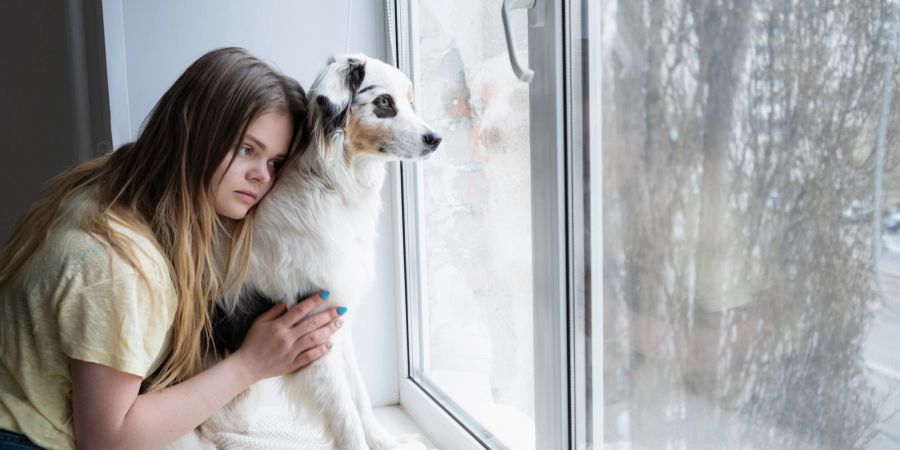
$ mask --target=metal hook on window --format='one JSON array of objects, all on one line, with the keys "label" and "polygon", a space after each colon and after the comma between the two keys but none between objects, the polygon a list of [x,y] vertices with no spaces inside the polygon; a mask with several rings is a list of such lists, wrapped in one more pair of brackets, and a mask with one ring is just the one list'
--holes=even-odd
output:
[{"label": "metal hook on window", "polygon": [[508,17],[509,11],[515,9],[531,9],[535,4],[535,0],[504,0],[501,11],[502,18],[511,66],[516,75],[521,81],[528,82],[532,79],[534,72],[527,68],[522,68],[519,63],[517,55],[517,50],[512,35]]}]

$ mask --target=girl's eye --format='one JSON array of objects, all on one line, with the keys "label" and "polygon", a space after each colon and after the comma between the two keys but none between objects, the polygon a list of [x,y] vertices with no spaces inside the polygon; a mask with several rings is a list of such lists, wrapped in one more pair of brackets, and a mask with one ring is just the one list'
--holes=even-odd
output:
[{"label": "girl's eye", "polygon": [[252,152],[252,148],[248,146],[241,146],[238,150],[238,155],[245,156],[250,155]]},{"label": "girl's eye", "polygon": [[282,166],[284,161],[282,160],[273,160],[269,161],[269,166],[273,172],[278,172]]}]

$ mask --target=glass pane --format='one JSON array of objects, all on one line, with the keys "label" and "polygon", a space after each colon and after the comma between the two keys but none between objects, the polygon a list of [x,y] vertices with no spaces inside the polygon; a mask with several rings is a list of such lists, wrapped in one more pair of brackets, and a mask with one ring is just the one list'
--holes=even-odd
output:
[{"label": "glass pane", "polygon": [[[534,448],[531,221],[528,84],[517,81],[511,69],[501,24],[501,1],[465,0],[461,1],[419,0],[413,2],[415,71],[417,108],[445,140],[431,159],[419,164],[420,232],[419,240],[422,280],[420,315],[420,361],[413,361],[415,378],[444,401],[455,415],[469,421],[468,426],[494,447]],[[527,59],[527,16],[518,10],[511,17],[521,57]]]},{"label": "glass pane", "polygon": [[[590,54],[602,61],[603,273],[603,443],[614,449],[884,449],[900,447],[900,316],[887,306],[900,298],[900,161],[897,71],[888,67],[888,0],[837,2],[830,0],[608,0],[603,3],[602,36],[590,42]],[[884,123],[885,158],[878,164],[879,123]],[[875,201],[877,173],[883,173],[881,205]],[[873,249],[882,248],[879,264]]]}]

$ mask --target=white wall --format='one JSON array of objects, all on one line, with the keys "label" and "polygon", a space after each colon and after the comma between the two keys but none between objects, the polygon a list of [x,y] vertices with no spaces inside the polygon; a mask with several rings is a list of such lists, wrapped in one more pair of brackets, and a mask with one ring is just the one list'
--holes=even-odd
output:
[{"label": "white wall", "polygon": [[[303,0],[237,1],[196,0],[189,2],[170,0],[103,0],[106,39],[112,133],[115,146],[134,139],[141,124],[157,100],[191,62],[211,49],[227,46],[242,46],[296,79],[307,89],[330,55],[345,53],[348,2],[342,1]],[[348,313],[354,315],[354,338],[361,368],[374,406],[398,403],[397,325],[395,317],[393,273],[391,206],[386,191],[378,244],[378,280],[367,303]],[[350,52],[361,52],[379,58],[385,58],[384,2],[355,0],[352,6]]]}]

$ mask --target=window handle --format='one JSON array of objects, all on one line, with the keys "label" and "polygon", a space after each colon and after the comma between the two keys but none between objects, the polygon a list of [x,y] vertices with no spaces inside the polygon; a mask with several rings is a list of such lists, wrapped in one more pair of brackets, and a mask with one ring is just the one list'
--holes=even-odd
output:
[{"label": "window handle", "polygon": [[504,0],[502,6],[501,12],[507,45],[511,66],[516,75],[521,81],[530,82],[534,74],[534,72],[528,68],[522,68],[518,60],[516,47],[512,35],[508,17],[509,11],[515,9],[531,9],[535,4],[535,0]]}]

